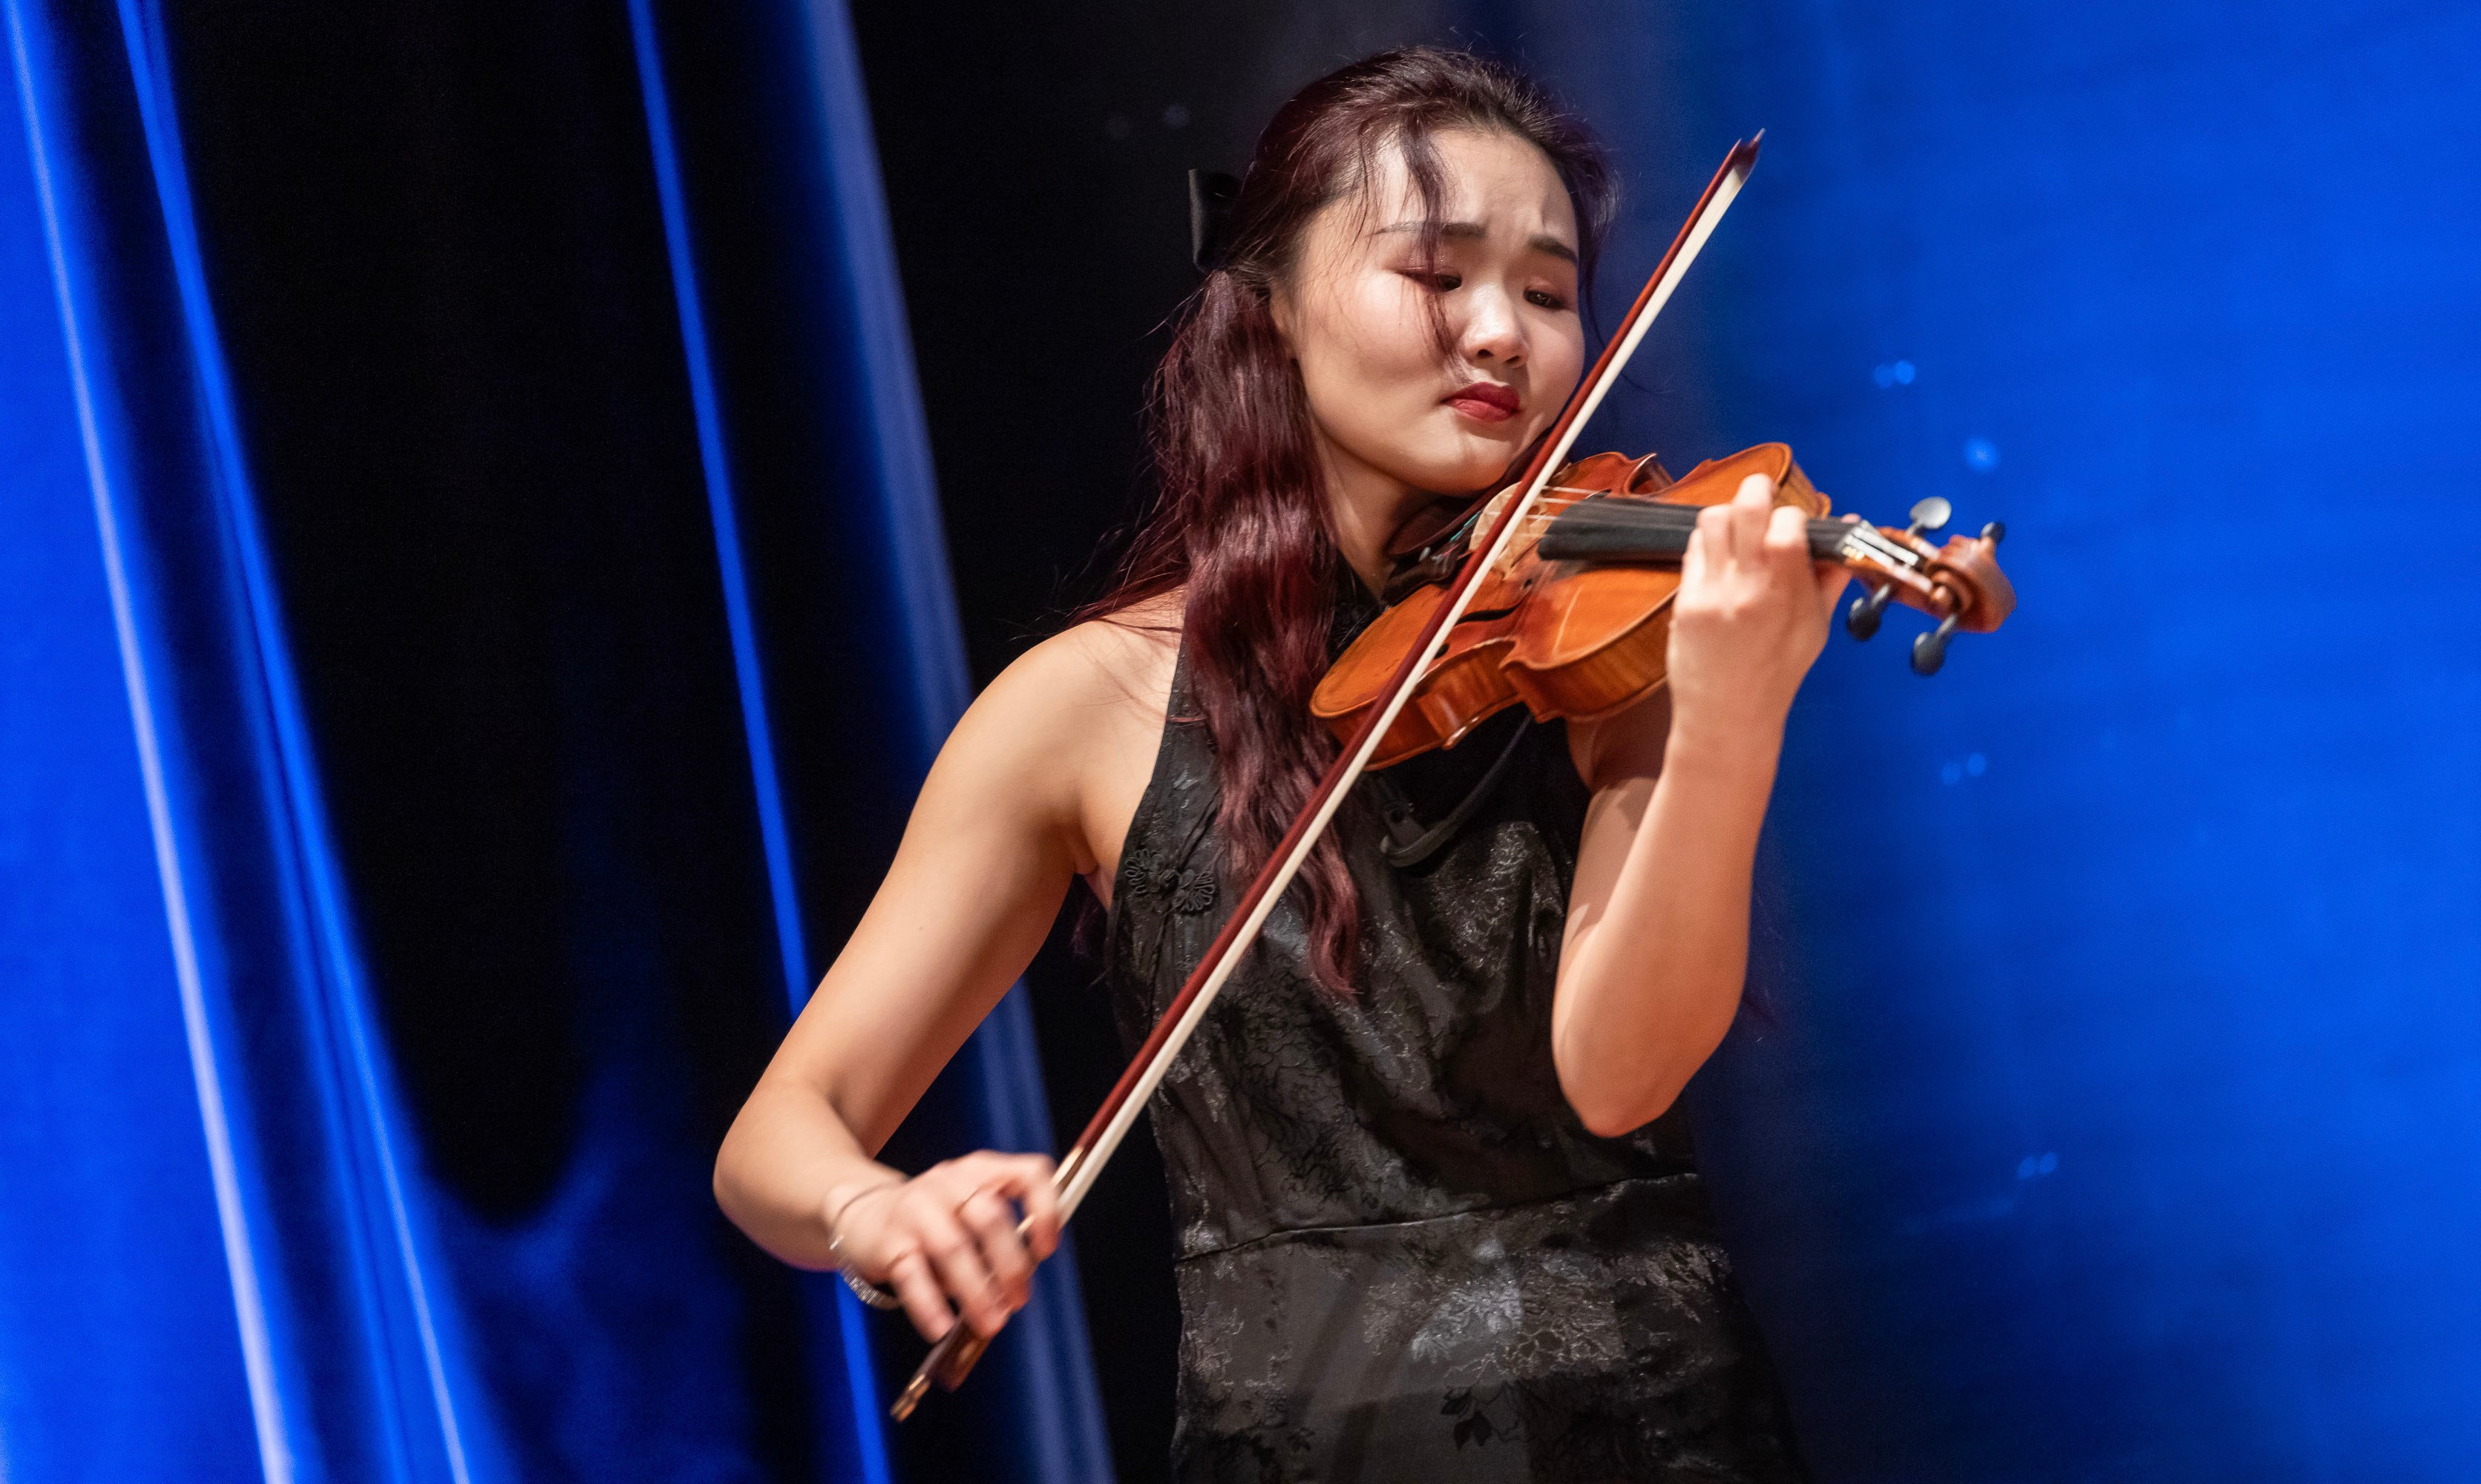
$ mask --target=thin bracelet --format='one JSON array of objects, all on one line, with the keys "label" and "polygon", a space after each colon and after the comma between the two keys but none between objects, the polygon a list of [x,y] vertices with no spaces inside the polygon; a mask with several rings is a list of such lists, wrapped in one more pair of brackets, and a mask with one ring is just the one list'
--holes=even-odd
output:
[{"label": "thin bracelet", "polygon": [[830,1234],[828,1246],[829,1263],[859,1300],[871,1308],[881,1310],[893,1310],[901,1306],[901,1299],[893,1289],[860,1277],[843,1260],[843,1239],[839,1225],[841,1216],[863,1196],[905,1184],[902,1178],[867,1186],[845,1199],[827,1219]]},{"label": "thin bracelet", "polygon": [[845,1198],[826,1218],[825,1223],[829,1229],[832,1237],[836,1232],[842,1216],[858,1200],[871,1193],[902,1185],[907,1183],[904,1177],[900,1176],[889,1181],[872,1184]]}]

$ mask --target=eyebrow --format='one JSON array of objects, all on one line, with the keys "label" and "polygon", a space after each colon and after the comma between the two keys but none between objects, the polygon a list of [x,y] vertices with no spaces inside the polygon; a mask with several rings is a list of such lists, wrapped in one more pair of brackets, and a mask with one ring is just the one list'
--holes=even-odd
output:
[{"label": "eyebrow", "polygon": [[[1575,265],[1579,262],[1576,250],[1560,239],[1548,234],[1536,234],[1528,239],[1527,245],[1531,249]],[[1483,223],[1472,221],[1451,221],[1439,224],[1439,232],[1443,238],[1478,239],[1487,237],[1487,228]],[[1379,229],[1383,233],[1408,233],[1422,230],[1423,223],[1417,221],[1403,221]]]}]

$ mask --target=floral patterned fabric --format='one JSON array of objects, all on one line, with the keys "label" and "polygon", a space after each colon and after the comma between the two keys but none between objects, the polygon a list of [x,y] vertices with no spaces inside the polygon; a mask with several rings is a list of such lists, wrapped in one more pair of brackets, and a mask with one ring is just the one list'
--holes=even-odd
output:
[{"label": "floral patterned fabric", "polygon": [[[1357,800],[1337,821],[1360,897],[1364,936],[1355,994],[1338,998],[1309,980],[1301,916],[1286,902],[1201,1025],[1149,1107],[1170,1184],[1184,1320],[1173,1474],[1184,1481],[1800,1480],[1772,1368],[1729,1276],[1679,1110],[1622,1139],[1596,1138],[1576,1120],[1558,1089],[1548,1036],[1554,977],[1586,798],[1559,728],[1508,715],[1451,751],[1403,765],[1363,787],[1420,820],[1446,819],[1508,746],[1524,749],[1447,846],[1408,870],[1386,863],[1380,811]],[[1215,834],[1212,740],[1189,712],[1184,666],[1153,777],[1131,825],[1108,929],[1110,988],[1122,1035],[1134,1048],[1195,964],[1237,897]]]}]

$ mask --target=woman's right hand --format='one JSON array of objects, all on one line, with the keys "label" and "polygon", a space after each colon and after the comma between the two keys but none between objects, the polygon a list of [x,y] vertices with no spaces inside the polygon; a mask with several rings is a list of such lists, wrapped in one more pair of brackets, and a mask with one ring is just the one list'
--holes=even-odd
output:
[{"label": "woman's right hand", "polygon": [[[919,1333],[935,1343],[960,1315],[986,1341],[1030,1298],[1033,1265],[1056,1251],[1061,1220],[1047,1157],[983,1151],[941,1163],[914,1178],[839,1185],[828,1192],[823,1206],[843,1264],[857,1276],[895,1290]],[[1018,1235],[1021,1210],[1026,1232]]]}]

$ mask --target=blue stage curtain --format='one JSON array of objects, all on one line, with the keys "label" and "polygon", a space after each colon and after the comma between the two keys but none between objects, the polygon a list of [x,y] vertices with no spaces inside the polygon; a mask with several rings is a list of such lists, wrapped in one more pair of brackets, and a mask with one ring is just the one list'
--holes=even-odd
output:
[{"label": "blue stage curtain", "polygon": [[[778,1030],[848,926],[967,687],[860,89],[839,6],[614,7],[601,17],[487,8],[424,23],[533,26],[586,167],[516,185],[587,202],[573,301],[527,303],[512,341],[472,333],[423,363],[438,325],[508,320],[494,288],[543,248],[518,241],[433,274],[431,299],[356,293],[366,263],[406,237],[402,205],[321,196],[254,149],[353,104],[347,67],[397,59],[339,18],[7,1],[13,102],[0,175],[6,646],[0,646],[0,961],[12,971],[0,1061],[0,1476],[322,1480],[891,1477],[870,1327],[832,1279],[790,1280],[724,1228],[705,1186],[714,1126],[752,1070],[734,1017],[760,982]],[[1060,1261],[968,1393],[927,1408],[917,1456],[989,1478],[1108,1477],[1071,1260]],[[1013,994],[924,1109],[926,1148],[1050,1146],[1028,1016]],[[400,801],[441,798],[378,733],[410,722],[441,776],[483,778],[487,794],[432,830]],[[315,59],[293,89],[234,97],[235,79],[288,61],[268,39]],[[312,164],[350,179],[403,167],[347,143]],[[385,632],[446,623],[465,648],[388,647]],[[466,756],[469,722],[520,752]]]},{"label": "blue stage curtain", "polygon": [[2000,518],[2024,608],[1998,636],[1959,639],[1934,681],[1908,674],[1902,648],[1923,625],[1899,611],[1870,645],[1835,636],[1795,710],[1764,854],[1758,1002],[1698,1089],[1703,1153],[1815,1463],[1832,1480],[2468,1480],[2481,1475],[2481,1295],[2468,1277],[2481,1238],[2481,651],[2462,524],[2481,508],[2481,251],[2480,11],[2459,4],[2205,3],[1842,6],[1796,1],[1744,6],[1508,5],[1491,33],[1570,94],[1620,151],[1631,197],[1606,289],[1643,270],[1730,140],[1766,129],[1758,170],[1583,446],[1660,450],[1672,466],[1780,437],[1840,508],[1891,522],[1925,494],[1950,498],[1962,531]]},{"label": "blue stage curtain", "polygon": [[[57,646],[20,697],[59,700],[21,711],[11,752],[53,765],[9,775],[20,819],[48,821],[56,856],[12,852],[10,896],[31,907],[12,923],[11,951],[46,966],[10,999],[12,1054],[43,1059],[12,1084],[15,1179],[6,1191],[13,1273],[44,1275],[8,1317],[11,1478],[75,1477],[113,1458],[127,1477],[234,1476],[252,1465],[269,1480],[499,1477],[487,1446],[459,1424],[474,1399],[397,1113],[382,1050],[375,1042],[345,890],[336,871],[204,276],[157,14],[148,7],[52,9],[30,3],[7,7],[25,169],[12,165],[13,369],[29,395],[14,420],[54,453],[12,471],[11,534]],[[130,735],[113,739],[96,706],[118,667]],[[143,801],[153,861],[132,849],[130,807]],[[65,515],[82,482],[94,524],[73,536]],[[186,1140],[174,1132],[183,1092],[196,1112]],[[165,1054],[177,1028],[189,1065]],[[74,438],[83,468],[59,457]]]},{"label": "blue stage curtain", "polygon": [[[863,87],[843,0],[719,8],[630,0],[709,495],[715,507],[754,759],[771,826],[770,856],[792,1004],[797,1009],[863,899],[822,902],[799,882],[854,872],[823,853],[853,838],[849,816],[875,806],[878,840],[892,848],[901,811],[970,696],[930,458]],[[959,1394],[927,1403],[901,1451],[918,1476],[1059,1481],[1109,1478],[1111,1470],[1087,1348],[1073,1244],[1038,1272],[1035,1296]],[[1013,988],[926,1098],[897,1153],[914,1163],[983,1147],[1050,1152],[1055,1146],[1025,989]],[[867,724],[882,747],[872,807],[851,772],[816,766],[851,745],[856,702],[868,698]],[[889,1317],[892,1386],[918,1353],[902,1321]],[[763,697],[791,688],[811,693],[799,715]],[[970,172],[959,171],[960,229],[972,230]],[[844,706],[819,706],[818,695],[849,688]]]},{"label": "blue stage curtain", "polygon": [[83,234],[77,178],[50,171],[51,144],[76,126],[58,86],[55,38],[10,8],[8,106],[0,112],[0,1475],[13,1479],[247,1478],[259,1469],[250,1386],[227,1265],[251,1262],[226,1105],[218,1097],[230,1017],[211,1020],[195,943],[167,934],[168,887],[186,885],[198,845],[174,834],[159,732],[130,722],[168,695],[170,656],[159,642],[140,651],[130,564],[112,523],[129,521],[128,448],[116,437],[109,465],[98,417],[124,411],[94,394],[91,343],[62,332],[72,303],[93,316],[92,279],[61,276],[64,230]]}]

